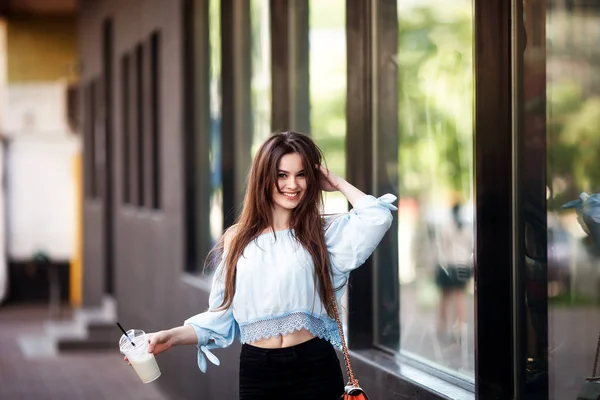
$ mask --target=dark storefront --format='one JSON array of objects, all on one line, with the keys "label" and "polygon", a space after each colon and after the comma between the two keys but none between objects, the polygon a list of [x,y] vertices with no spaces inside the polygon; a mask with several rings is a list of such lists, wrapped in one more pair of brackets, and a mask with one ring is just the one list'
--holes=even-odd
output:
[{"label": "dark storefront", "polygon": [[[592,372],[600,324],[600,229],[591,217],[578,218],[574,209],[561,207],[566,203],[600,191],[600,169],[596,166],[600,145],[600,5],[582,0],[177,0],[84,1],[80,2],[79,32],[84,139],[84,305],[95,306],[107,294],[116,298],[120,322],[149,331],[169,328],[206,309],[211,278],[203,270],[204,257],[226,227],[232,224],[244,192],[245,173],[258,144],[272,131],[292,129],[311,134],[324,151],[329,167],[368,193],[397,193],[399,212],[376,254],[352,276],[345,306],[345,322],[357,376],[373,399],[574,399]],[[236,399],[239,344],[217,353],[222,363],[204,375],[197,371],[194,348],[176,349],[158,357],[163,375],[157,383],[176,398]],[[342,196],[327,196],[325,212],[344,212],[348,208]],[[584,197],[587,211],[593,212],[594,197]]]}]

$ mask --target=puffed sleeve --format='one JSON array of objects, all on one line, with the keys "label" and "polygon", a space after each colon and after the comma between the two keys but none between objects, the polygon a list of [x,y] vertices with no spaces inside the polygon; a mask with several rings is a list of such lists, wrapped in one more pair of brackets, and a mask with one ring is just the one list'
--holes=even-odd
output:
[{"label": "puffed sleeve", "polygon": [[398,209],[392,204],[397,197],[389,193],[379,198],[369,195],[365,195],[356,201],[352,210],[325,222],[325,241],[330,256],[334,277],[336,284],[349,273],[363,264],[374,251],[392,224],[392,212]]},{"label": "puffed sleeve", "polygon": [[207,366],[206,357],[215,365],[220,365],[220,360],[209,351],[216,348],[224,348],[230,346],[234,341],[239,329],[233,315],[232,306],[225,310],[214,311],[221,306],[224,296],[224,285],[225,275],[223,271],[226,255],[224,254],[214,274],[209,299],[209,309],[205,312],[193,316],[184,321],[184,325],[190,325],[195,329],[198,339],[198,367],[202,372],[206,372]]}]

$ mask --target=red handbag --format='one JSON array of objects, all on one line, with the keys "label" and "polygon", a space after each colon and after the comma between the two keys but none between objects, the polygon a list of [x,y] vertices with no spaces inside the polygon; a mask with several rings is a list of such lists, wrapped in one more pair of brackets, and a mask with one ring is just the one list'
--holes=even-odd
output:
[{"label": "red handbag", "polygon": [[340,400],[369,400],[369,398],[362,388],[358,385],[358,381],[355,377],[353,372],[345,339],[337,307],[337,302],[334,296],[333,299],[333,303],[335,315],[342,343],[342,347],[349,381],[345,387],[345,392],[340,398]]}]

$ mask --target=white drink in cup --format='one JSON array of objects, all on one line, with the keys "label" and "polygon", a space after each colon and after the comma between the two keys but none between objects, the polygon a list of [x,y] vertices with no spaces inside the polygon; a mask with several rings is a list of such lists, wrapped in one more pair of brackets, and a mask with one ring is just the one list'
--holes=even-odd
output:
[{"label": "white drink in cup", "polygon": [[127,331],[127,334],[131,340],[131,341],[124,335],[121,336],[119,343],[121,353],[125,355],[143,383],[148,383],[153,381],[160,377],[161,373],[155,358],[153,354],[148,352],[148,342],[145,331],[133,329]]}]

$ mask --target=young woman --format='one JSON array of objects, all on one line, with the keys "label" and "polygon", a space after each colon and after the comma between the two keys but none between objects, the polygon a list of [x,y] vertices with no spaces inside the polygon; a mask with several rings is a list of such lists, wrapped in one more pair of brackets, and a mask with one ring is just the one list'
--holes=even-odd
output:
[{"label": "young woman", "polygon": [[[339,301],[350,272],[360,266],[369,257],[391,225],[394,196],[386,195],[379,199],[366,195],[354,186],[324,168],[321,151],[308,136],[293,132],[273,134],[263,143],[252,163],[242,212],[236,225],[227,230],[217,247],[220,251],[209,300],[209,310],[189,318],[182,326],[151,334],[149,348],[152,353],[158,354],[176,345],[198,345],[198,367],[205,373],[208,360],[219,366],[219,361],[209,350],[229,347],[237,336],[243,345],[240,357],[239,382],[239,399],[337,399],[344,393],[344,381],[334,346],[342,346],[334,311],[334,303]],[[322,191],[340,191],[354,207],[352,211],[332,218],[322,217]]]}]

